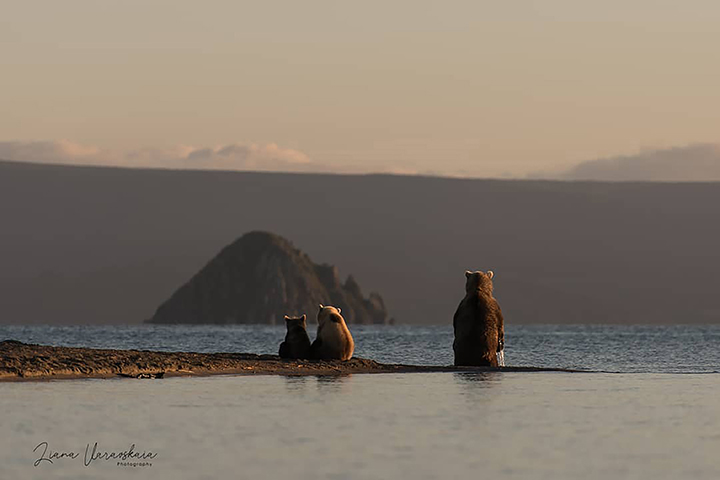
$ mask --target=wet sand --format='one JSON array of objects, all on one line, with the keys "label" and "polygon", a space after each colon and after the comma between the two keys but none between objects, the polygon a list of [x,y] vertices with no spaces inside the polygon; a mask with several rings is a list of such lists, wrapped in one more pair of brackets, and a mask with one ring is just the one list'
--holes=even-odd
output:
[{"label": "wet sand", "polygon": [[553,371],[573,371],[569,370],[531,367],[479,367],[425,366],[394,364],[382,364],[369,359],[353,358],[347,361],[295,360],[282,359],[276,355],[262,355],[243,353],[206,353],[95,349],[71,347],[57,347],[22,343],[14,340],[0,341],[0,381],[67,379],[127,377],[136,378],[159,378],[165,376],[198,376],[223,374],[248,375],[340,375],[356,373],[472,372]]}]

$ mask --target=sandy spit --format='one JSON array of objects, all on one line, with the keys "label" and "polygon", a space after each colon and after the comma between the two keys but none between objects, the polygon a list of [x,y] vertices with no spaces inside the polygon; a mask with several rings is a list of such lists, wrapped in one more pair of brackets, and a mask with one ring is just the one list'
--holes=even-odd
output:
[{"label": "sandy spit", "polygon": [[395,364],[383,364],[370,359],[354,358],[347,361],[299,360],[285,360],[276,355],[261,355],[245,353],[206,353],[95,349],[72,347],[57,347],[23,343],[13,340],[0,341],[0,381],[8,381],[126,377],[135,378],[155,378],[171,376],[201,376],[223,374],[246,375],[339,375],[359,373],[467,372],[564,371],[568,370],[527,367],[479,367],[423,366]]}]

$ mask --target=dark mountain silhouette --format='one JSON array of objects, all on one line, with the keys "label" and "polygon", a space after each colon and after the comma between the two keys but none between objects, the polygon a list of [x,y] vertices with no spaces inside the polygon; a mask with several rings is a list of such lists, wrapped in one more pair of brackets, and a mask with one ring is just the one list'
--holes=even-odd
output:
[{"label": "dark mountain silhouette", "polygon": [[340,280],[337,268],[329,264],[318,265],[284,238],[268,232],[250,232],[226,247],[156,310],[156,314],[147,322],[154,323],[205,323],[224,324],[247,323],[283,323],[283,315],[298,316],[306,313],[311,320],[317,311],[319,303],[341,307],[344,318],[351,323],[386,323],[387,315],[383,300],[378,293],[371,293],[368,299],[364,298],[356,281],[350,275],[344,285]]},{"label": "dark mountain silhouette", "polygon": [[400,323],[433,323],[450,325],[454,311],[464,294],[464,270],[493,269],[495,292],[507,323],[687,323],[720,322],[720,298],[716,292],[720,269],[720,183],[630,183],[476,180],[378,175],[359,176],[152,170],[34,165],[0,162],[0,323],[136,323],[151,317],[156,308],[229,242],[252,230],[271,231],[291,240],[317,263],[333,263],[343,272],[351,272],[364,289],[382,292],[387,308]]}]

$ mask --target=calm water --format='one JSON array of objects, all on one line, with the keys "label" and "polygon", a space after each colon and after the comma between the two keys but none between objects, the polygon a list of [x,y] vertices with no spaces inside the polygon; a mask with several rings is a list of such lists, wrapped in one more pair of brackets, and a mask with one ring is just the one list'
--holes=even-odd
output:
[{"label": "calm water", "polygon": [[[249,377],[229,376],[151,380],[88,380],[15,383],[0,383],[0,479],[192,478],[313,479],[372,478],[585,479],[719,479],[720,470],[720,327],[508,326],[505,364],[581,368],[594,373],[539,373],[356,375],[341,377]],[[47,344],[167,350],[275,352],[283,333],[280,327],[24,327],[0,326],[0,337]],[[451,364],[452,331],[448,327],[353,327],[358,355],[394,363]],[[96,460],[87,467],[82,464],[86,446],[98,442],[98,451],[123,451],[134,443],[136,450],[157,452],[150,467],[117,466],[117,461]],[[32,448],[45,441],[51,450],[79,453],[79,458],[32,465],[39,456]]]}]

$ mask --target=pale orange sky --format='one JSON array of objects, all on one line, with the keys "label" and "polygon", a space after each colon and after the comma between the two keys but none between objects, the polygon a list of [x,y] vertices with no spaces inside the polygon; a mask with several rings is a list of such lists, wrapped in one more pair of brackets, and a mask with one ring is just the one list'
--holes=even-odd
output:
[{"label": "pale orange sky", "polygon": [[259,167],[268,158],[311,163],[339,171],[399,171],[477,176],[517,176],[563,168],[598,157],[638,153],[642,149],[720,142],[720,60],[720,2],[647,0],[591,2],[572,0],[518,1],[302,1],[145,1],[54,1],[4,2],[0,19],[0,142],[65,141],[71,152],[100,151],[120,162],[141,164],[145,155],[174,159],[172,152],[209,148],[210,159],[239,146]]}]

